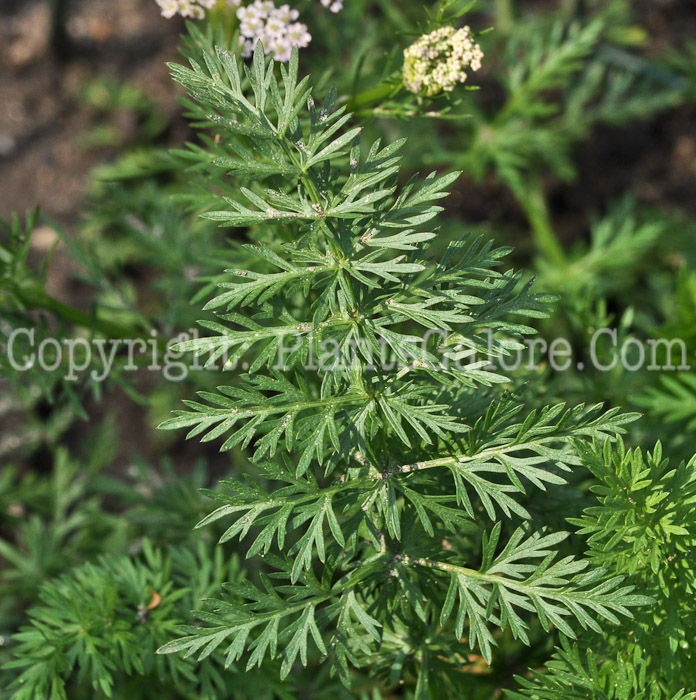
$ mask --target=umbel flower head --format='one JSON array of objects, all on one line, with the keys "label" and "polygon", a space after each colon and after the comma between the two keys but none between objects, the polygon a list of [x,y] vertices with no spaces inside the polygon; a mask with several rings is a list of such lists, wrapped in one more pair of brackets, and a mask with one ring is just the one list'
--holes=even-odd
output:
[{"label": "umbel flower head", "polygon": [[476,71],[480,69],[483,53],[479,45],[475,43],[470,28],[467,26],[457,30],[452,27],[443,27],[421,37],[404,51],[403,83],[408,90],[415,93],[432,96],[444,91],[451,91],[459,83],[463,83],[467,78],[467,70]]},{"label": "umbel flower head", "polygon": [[[206,9],[210,9],[216,5],[218,0],[156,0],[161,10],[161,14],[166,18],[171,18],[177,14],[187,18],[202,19],[205,15]],[[226,0],[226,4],[232,7],[238,7],[242,0]]]},{"label": "umbel flower head", "polygon": [[262,42],[266,54],[272,54],[275,60],[286,62],[290,59],[293,47],[304,48],[310,43],[311,37],[305,24],[298,22],[299,12],[286,4],[277,8],[272,0],[254,0],[254,2],[237,10],[237,16],[240,21],[240,46],[244,57],[251,56],[258,41]]},{"label": "umbel flower head", "polygon": [[[239,44],[243,57],[247,58],[251,56],[257,43],[262,41],[266,55],[272,54],[275,60],[286,62],[290,59],[293,47],[305,48],[310,43],[311,37],[305,24],[297,21],[300,13],[285,3],[278,8],[272,0],[255,0],[242,6],[242,0],[224,0],[227,6],[237,8],[236,15],[240,22],[240,33]],[[205,15],[205,11],[214,7],[220,0],[156,0],[164,17],[170,18],[177,14],[187,18],[202,19]],[[342,8],[342,0],[332,0],[328,5],[322,0],[323,4],[336,13]]]}]

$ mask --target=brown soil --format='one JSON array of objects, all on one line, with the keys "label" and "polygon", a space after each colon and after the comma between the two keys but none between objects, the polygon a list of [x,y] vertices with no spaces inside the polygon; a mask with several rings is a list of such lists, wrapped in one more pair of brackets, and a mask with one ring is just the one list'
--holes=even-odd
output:
[{"label": "brown soil", "polygon": [[[164,62],[175,57],[180,25],[161,18],[156,4],[150,0],[69,0],[70,59],[62,63],[51,54],[47,42],[50,19],[47,2],[3,0],[0,10],[0,91],[0,215],[6,218],[12,211],[23,212],[39,204],[47,215],[65,225],[73,224],[79,215],[90,170],[95,165],[116,155],[107,151],[87,151],[80,140],[90,128],[102,125],[103,116],[81,103],[79,96],[82,87],[97,77],[132,83],[160,104],[166,114],[178,113],[175,92]],[[111,117],[127,141],[134,126],[128,114]]]}]

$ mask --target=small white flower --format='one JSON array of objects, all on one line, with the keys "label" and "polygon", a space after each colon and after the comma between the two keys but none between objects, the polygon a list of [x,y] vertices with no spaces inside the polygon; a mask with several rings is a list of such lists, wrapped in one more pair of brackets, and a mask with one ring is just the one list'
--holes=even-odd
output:
[{"label": "small white flower", "polygon": [[192,5],[191,0],[179,0],[179,13],[183,17],[190,17],[193,13],[193,9]]},{"label": "small white flower", "polygon": [[273,52],[273,56],[275,60],[282,62],[288,62],[292,55],[292,46],[288,44],[283,44],[276,47]]},{"label": "small white flower", "polygon": [[179,13],[182,17],[189,18],[201,19],[205,17],[205,11],[214,7],[218,0],[156,0],[161,10],[161,14],[166,18],[170,18]]},{"label": "small white flower", "polygon": [[305,24],[293,21],[299,17],[299,12],[286,4],[276,7],[272,0],[254,0],[251,4],[238,8],[236,14],[240,21],[240,31],[241,35],[239,45],[244,58],[250,57],[258,41],[262,41],[266,55],[272,56],[276,60],[284,62],[290,60],[294,46],[305,47],[310,43],[311,37]]},{"label": "small white flower", "polygon": [[255,0],[252,6],[255,7],[260,16],[265,18],[276,8],[272,0]]},{"label": "small white flower", "polygon": [[246,7],[239,7],[236,13],[237,18],[242,22],[249,20],[256,19],[260,18],[260,14],[255,6],[251,5]]},{"label": "small white flower", "polygon": [[266,36],[271,37],[282,37],[287,31],[287,24],[281,20],[271,15],[266,22],[265,29]]},{"label": "small white flower", "polygon": [[267,54],[273,54],[273,58],[283,62],[288,61],[291,55],[292,46],[285,36],[283,37],[278,37],[270,38],[265,48]]},{"label": "small white flower", "polygon": [[298,19],[299,15],[299,11],[290,7],[287,3],[272,11],[271,16],[276,18],[287,24],[294,21]]},{"label": "small white flower", "polygon": [[288,30],[287,32],[288,38],[293,46],[297,46],[304,49],[311,41],[311,36],[307,30],[307,26],[305,24],[297,22],[288,26]]},{"label": "small white flower", "polygon": [[259,38],[264,30],[264,23],[262,19],[257,17],[251,17],[243,20],[240,25],[240,31],[243,36],[249,38]]},{"label": "small white flower", "polygon": [[176,15],[179,9],[179,4],[178,0],[156,0],[161,10],[161,15],[168,19],[169,19]]}]

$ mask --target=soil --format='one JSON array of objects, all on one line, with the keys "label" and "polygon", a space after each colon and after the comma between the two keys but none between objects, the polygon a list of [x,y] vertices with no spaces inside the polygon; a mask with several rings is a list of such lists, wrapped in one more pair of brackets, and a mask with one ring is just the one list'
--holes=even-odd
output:
[{"label": "soil", "polygon": [[[90,170],[97,164],[114,157],[115,153],[102,150],[87,150],[80,140],[90,128],[103,125],[103,116],[80,100],[81,89],[96,77],[132,83],[157,102],[165,114],[178,114],[176,94],[164,62],[175,57],[180,25],[165,21],[153,0],[68,0],[69,60],[58,61],[47,46],[50,21],[48,2],[26,0],[3,0],[0,7],[0,89],[3,98],[0,107],[0,216],[7,217],[12,211],[23,212],[40,204],[45,214],[66,226],[73,225],[79,215]],[[126,143],[133,126],[125,115],[115,115],[115,126],[122,131]]]}]

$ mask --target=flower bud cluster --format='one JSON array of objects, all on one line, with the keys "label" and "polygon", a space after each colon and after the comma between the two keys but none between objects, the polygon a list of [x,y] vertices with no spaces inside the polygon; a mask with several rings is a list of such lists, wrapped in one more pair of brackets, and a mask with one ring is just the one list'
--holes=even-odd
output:
[{"label": "flower bud cluster", "polygon": [[[272,0],[256,0],[241,7],[243,0],[224,0],[228,6],[237,8],[237,16],[240,21],[240,47],[245,58],[252,55],[257,43],[262,41],[266,55],[272,54],[275,60],[285,62],[290,59],[293,47],[305,48],[311,42],[311,36],[304,23],[298,22],[299,12],[286,4],[277,7]],[[177,14],[187,18],[200,19],[204,18],[206,10],[211,9],[223,0],[156,0],[164,17],[170,18]],[[344,0],[321,0],[321,4],[332,12],[337,13],[343,9]]]},{"label": "flower bud cluster", "polygon": [[467,78],[467,70],[476,71],[480,69],[483,53],[479,45],[475,43],[469,26],[456,30],[452,27],[442,27],[429,34],[421,36],[418,40],[404,51],[403,83],[406,88],[414,93],[432,96],[444,91],[452,91],[457,84],[465,82]]},{"label": "flower bud cluster", "polygon": [[[202,19],[205,15],[205,11],[212,8],[217,4],[218,0],[156,0],[161,10],[161,14],[166,18],[171,18],[177,14],[185,18]],[[233,7],[238,7],[242,0],[226,0],[228,6]]]},{"label": "flower bud cluster", "polygon": [[262,42],[266,54],[272,54],[275,60],[285,62],[290,59],[293,47],[305,48],[310,42],[311,37],[305,24],[297,21],[299,14],[297,10],[286,4],[277,8],[272,0],[254,0],[254,2],[237,10],[237,16],[240,21],[240,44],[243,56],[247,57],[252,54],[258,41]]}]

